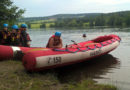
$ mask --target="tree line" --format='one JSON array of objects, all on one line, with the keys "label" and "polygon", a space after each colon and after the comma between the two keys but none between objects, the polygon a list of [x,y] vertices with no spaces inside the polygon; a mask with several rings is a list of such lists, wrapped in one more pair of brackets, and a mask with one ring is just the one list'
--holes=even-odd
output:
[{"label": "tree line", "polygon": [[[124,11],[120,12],[112,13],[97,15],[99,16],[91,17],[92,16],[88,17],[86,16],[82,18],[68,18],[62,19],[64,18],[59,18],[54,22],[55,23],[49,26],[54,28],[69,27],[78,27],[82,28],[83,26],[83,28],[88,27],[99,26],[103,26],[118,27],[129,27],[130,25],[130,11]],[[42,23],[41,27],[45,28],[43,27],[47,26],[45,24],[47,23]]]}]

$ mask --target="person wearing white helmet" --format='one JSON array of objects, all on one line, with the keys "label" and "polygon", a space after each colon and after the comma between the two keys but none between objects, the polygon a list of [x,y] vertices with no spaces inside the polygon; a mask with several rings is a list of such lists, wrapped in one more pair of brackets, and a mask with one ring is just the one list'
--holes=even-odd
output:
[{"label": "person wearing white helmet", "polygon": [[62,48],[63,46],[61,36],[61,32],[55,32],[55,35],[51,36],[46,47],[49,48]]}]

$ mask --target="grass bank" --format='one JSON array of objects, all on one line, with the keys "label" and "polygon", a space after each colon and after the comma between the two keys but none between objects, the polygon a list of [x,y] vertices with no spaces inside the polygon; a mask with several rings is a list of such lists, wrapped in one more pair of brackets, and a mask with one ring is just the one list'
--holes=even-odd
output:
[{"label": "grass bank", "polygon": [[[62,80],[58,78],[60,74],[59,74],[57,69],[53,69],[40,72],[32,72],[30,73],[25,70],[21,62],[22,61],[18,61],[11,60],[7,61],[1,61],[0,64],[0,89],[3,90],[117,90],[117,88],[111,85],[107,85],[97,84],[93,80],[89,78],[85,80],[82,80],[79,82],[72,81],[74,82],[68,80],[68,82],[62,82]],[[61,75],[60,77],[62,77]]]}]

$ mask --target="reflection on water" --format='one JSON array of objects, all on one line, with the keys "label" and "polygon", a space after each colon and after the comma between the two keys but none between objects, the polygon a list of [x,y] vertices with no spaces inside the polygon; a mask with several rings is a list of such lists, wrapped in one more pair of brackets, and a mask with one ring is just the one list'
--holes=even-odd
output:
[{"label": "reflection on water", "polygon": [[120,63],[117,58],[116,58],[109,54],[108,54],[94,59],[92,59],[88,61],[72,65],[61,68],[58,68],[57,71],[59,80],[63,83],[66,82],[70,81],[74,82],[78,82],[85,79],[90,78],[104,78],[99,75],[103,75],[110,71],[111,68],[118,68],[120,65]]}]

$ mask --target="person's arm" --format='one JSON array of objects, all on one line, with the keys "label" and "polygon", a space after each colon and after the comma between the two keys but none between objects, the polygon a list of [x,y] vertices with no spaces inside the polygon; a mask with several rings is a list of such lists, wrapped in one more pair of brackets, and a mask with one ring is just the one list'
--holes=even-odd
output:
[{"label": "person's arm", "polygon": [[27,32],[27,41],[32,41],[29,34]]},{"label": "person's arm", "polygon": [[28,33],[27,34],[27,46],[30,47],[31,45],[31,41],[32,41]]},{"label": "person's arm", "polygon": [[62,39],[60,39],[60,44],[56,46],[53,47],[55,48],[62,48],[63,46]]},{"label": "person's arm", "polygon": [[54,39],[52,38],[49,40],[48,47],[53,48]]},{"label": "person's arm", "polygon": [[61,48],[63,47],[62,39],[60,39],[60,44],[56,47]]}]

